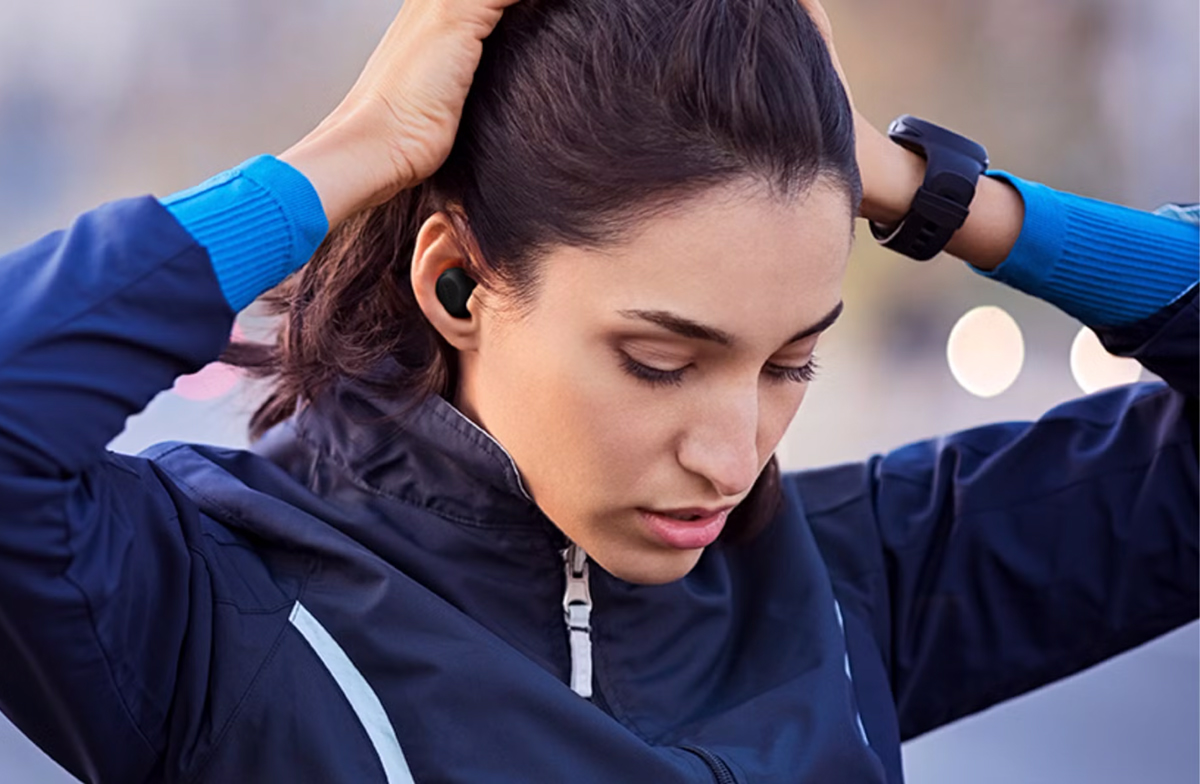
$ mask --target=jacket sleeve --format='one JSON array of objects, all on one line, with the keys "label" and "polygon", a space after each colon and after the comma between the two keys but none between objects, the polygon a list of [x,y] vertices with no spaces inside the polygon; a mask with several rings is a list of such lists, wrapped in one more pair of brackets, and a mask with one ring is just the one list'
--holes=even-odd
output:
[{"label": "jacket sleeve", "polygon": [[[202,662],[212,605],[199,515],[195,507],[150,460],[107,452],[106,445],[156,394],[218,357],[228,340],[236,311],[308,259],[328,227],[317,195],[303,175],[271,156],[261,156],[161,203],[150,197],[113,203],[82,216],[71,226],[0,260],[0,710],[66,769],[85,781],[135,782],[145,780],[161,762],[174,697],[183,682],[193,689],[206,672],[181,672],[181,660]],[[185,644],[200,656],[180,657]]]},{"label": "jacket sleeve", "polygon": [[160,750],[187,618],[193,566],[183,519],[191,518],[179,493],[145,461],[107,453],[106,444],[122,430],[126,418],[142,409],[178,375],[194,371],[217,356],[226,342],[235,316],[221,292],[205,252],[156,200],[150,197],[111,204],[79,217],[71,227],[0,259],[0,517],[0,709],[68,771],[86,781],[144,781]]},{"label": "jacket sleeve", "polygon": [[907,446],[865,462],[787,475],[797,488],[843,604],[868,618],[889,675],[904,740],[1088,667],[1195,619],[1200,611],[1198,576],[1197,403],[1198,295],[1194,287],[1137,323],[1096,329],[1109,351],[1136,358],[1167,383],[1140,383],[1091,395],[1059,406],[1035,422],[991,425]]}]

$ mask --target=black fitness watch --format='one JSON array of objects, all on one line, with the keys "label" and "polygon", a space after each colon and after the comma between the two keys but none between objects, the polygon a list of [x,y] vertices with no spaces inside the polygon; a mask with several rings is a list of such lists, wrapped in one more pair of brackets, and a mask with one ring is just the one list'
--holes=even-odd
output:
[{"label": "black fitness watch", "polygon": [[910,210],[898,224],[889,227],[870,222],[872,234],[885,247],[920,261],[929,260],[939,253],[966,219],[979,177],[987,169],[989,162],[986,149],[974,141],[934,124],[909,115],[901,115],[889,125],[888,136],[894,142],[922,156],[927,162],[924,181],[914,196]]}]

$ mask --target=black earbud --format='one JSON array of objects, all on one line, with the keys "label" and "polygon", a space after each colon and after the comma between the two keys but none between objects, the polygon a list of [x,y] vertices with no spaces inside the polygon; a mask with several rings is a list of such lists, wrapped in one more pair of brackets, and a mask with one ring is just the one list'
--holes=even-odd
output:
[{"label": "black earbud", "polygon": [[456,318],[470,318],[471,314],[465,305],[476,285],[476,281],[472,280],[461,267],[452,267],[445,270],[440,274],[435,286],[436,294],[439,301],[449,314]]}]

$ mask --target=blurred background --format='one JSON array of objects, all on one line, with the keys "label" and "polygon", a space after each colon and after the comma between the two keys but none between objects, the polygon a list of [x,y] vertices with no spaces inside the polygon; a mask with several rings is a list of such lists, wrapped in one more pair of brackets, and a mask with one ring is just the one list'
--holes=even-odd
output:
[{"label": "blurred background", "polygon": [[[395,0],[209,0],[203,4],[158,0],[0,0],[0,248],[12,248],[69,222],[73,215],[104,200],[148,192],[164,196],[261,152],[280,152],[312,126],[340,99],[399,6]],[[1190,0],[826,0],[858,106],[879,126],[907,111],[974,137],[988,146],[994,166],[1063,189],[1148,210],[1168,201],[1197,201],[1200,190],[1199,9]],[[822,372],[779,452],[787,468],[854,460],[917,439],[992,421],[1033,418],[1060,401],[1139,371],[1097,356],[1077,323],[1048,306],[979,277],[946,256],[921,266],[877,250],[862,224],[846,293],[847,313],[820,348]],[[904,748],[909,780],[921,784],[1195,782],[1200,778],[1200,660],[1194,624],[1097,668],[911,742]],[[111,446],[127,453],[168,438],[245,446],[244,423],[260,391],[217,364],[161,394]],[[0,717],[0,783],[55,784],[72,780]],[[241,324],[254,335],[264,327],[251,308]]]}]

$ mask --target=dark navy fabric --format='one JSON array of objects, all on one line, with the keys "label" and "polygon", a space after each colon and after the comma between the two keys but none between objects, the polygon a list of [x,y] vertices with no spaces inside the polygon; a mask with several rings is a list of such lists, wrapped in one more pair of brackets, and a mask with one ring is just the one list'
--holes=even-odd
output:
[{"label": "dark navy fabric", "polygon": [[247,451],[169,442],[136,457],[106,453],[105,446],[156,393],[219,355],[234,321],[206,254],[157,201],[147,198],[116,203],[84,215],[72,226],[0,261],[0,709],[66,768],[87,782],[385,782],[386,773],[367,729],[321,656],[291,620],[299,604],[321,623],[378,697],[416,782],[706,783],[729,771],[740,783],[901,782],[899,742],[1083,668],[1197,618],[1197,291],[1137,324],[1102,331],[1105,340],[1167,379],[1096,394],[1058,407],[1036,422],[993,425],[905,447],[860,463],[784,475],[784,508],[751,544],[710,546],[688,577],[661,587],[628,584],[592,565],[595,698],[587,701],[569,689],[569,643],[563,620],[563,537],[528,498],[508,454],[439,397],[411,412],[357,384],[339,384]]}]

